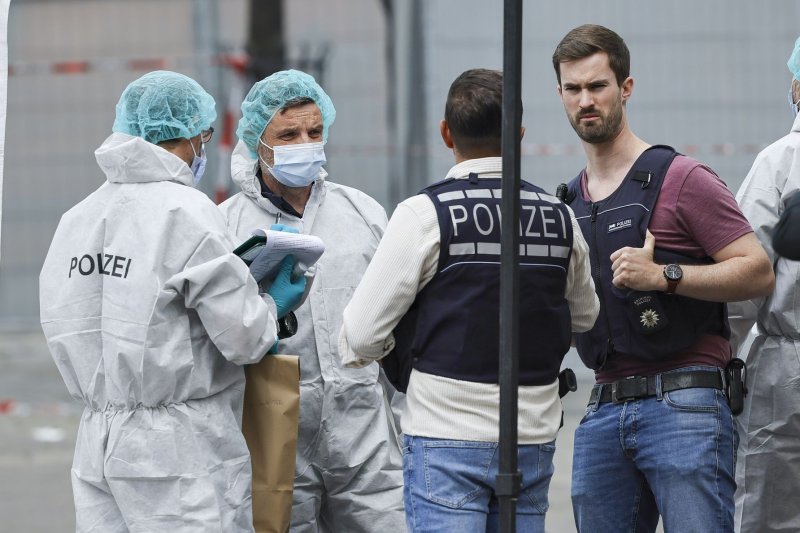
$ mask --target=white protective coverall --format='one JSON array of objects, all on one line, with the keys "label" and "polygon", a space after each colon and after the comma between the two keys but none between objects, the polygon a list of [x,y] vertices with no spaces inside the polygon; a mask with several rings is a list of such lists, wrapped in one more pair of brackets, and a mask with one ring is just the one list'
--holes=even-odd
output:
[{"label": "white protective coverall", "polygon": [[748,352],[738,354],[742,358],[746,358],[748,395],[745,400],[743,412],[737,417],[740,440],[737,463],[736,523],[742,532],[752,533],[800,531],[800,506],[797,499],[800,494],[800,284],[800,263],[776,256],[771,243],[771,233],[788,198],[800,189],[800,115],[798,115],[789,134],[763,150],[757,157],[737,196],[737,200],[773,263],[776,280],[775,289],[771,297],[728,304],[734,349],[757,321],[757,331]]},{"label": "white protective coverall", "polygon": [[291,532],[405,532],[402,493],[402,461],[395,434],[388,420],[377,363],[358,370],[342,367],[338,353],[338,341],[343,311],[377,247],[387,222],[385,211],[375,200],[358,190],[326,181],[324,169],[315,182],[301,219],[282,211],[261,194],[261,182],[256,174],[257,162],[241,140],[233,152],[231,165],[233,180],[243,190],[219,206],[228,220],[228,229],[242,241],[251,235],[251,230],[279,223],[297,228],[301,233],[319,236],[325,244],[326,250],[317,264],[313,284],[305,303],[295,311],[299,329],[293,337],[280,341],[278,353],[299,355],[301,376],[300,415]]},{"label": "white protective coverall", "polygon": [[96,159],[109,180],[62,217],[40,275],[41,322],[51,352],[71,395],[86,403],[77,438],[72,477],[78,532],[252,532],[250,455],[240,429],[244,386],[243,364],[258,362],[276,340],[275,304],[269,296],[259,297],[257,285],[242,261],[231,252],[235,245],[216,206],[202,193],[192,187],[193,175],[188,165],[177,156],[140,138],[115,132],[96,150]]}]

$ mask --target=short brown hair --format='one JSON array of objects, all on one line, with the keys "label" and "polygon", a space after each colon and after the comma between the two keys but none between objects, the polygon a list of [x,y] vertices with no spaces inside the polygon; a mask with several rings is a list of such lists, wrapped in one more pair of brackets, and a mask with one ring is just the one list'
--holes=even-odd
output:
[{"label": "short brown hair", "polygon": [[444,116],[450,130],[453,142],[458,150],[468,152],[475,149],[488,148],[498,151],[501,149],[503,76],[501,71],[485,69],[472,69],[464,72],[452,83],[447,98]]},{"label": "short brown hair", "polygon": [[598,52],[604,52],[608,54],[610,67],[615,75],[617,82],[620,87],[630,74],[630,55],[629,50],[623,39],[615,32],[603,26],[590,24],[585,24],[569,31],[557,46],[552,57],[553,64],[559,85],[561,85],[560,64],[564,62],[586,58]]}]

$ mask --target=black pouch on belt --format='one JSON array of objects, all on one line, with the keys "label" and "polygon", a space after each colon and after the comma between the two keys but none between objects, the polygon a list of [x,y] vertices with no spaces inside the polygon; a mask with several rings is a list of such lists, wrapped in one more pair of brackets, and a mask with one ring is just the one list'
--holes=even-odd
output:
[{"label": "black pouch on belt", "polygon": [[726,394],[731,411],[733,415],[737,415],[742,412],[744,398],[747,394],[746,381],[746,365],[744,361],[734,357],[726,366],[725,370],[726,374]]}]

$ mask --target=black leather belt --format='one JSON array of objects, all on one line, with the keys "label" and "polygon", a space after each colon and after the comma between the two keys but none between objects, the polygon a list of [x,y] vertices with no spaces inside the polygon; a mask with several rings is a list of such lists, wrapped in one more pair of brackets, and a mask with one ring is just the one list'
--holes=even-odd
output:
[{"label": "black leather belt", "polygon": [[[599,403],[613,402],[620,403],[631,400],[649,397],[657,395],[656,382],[656,375],[652,376],[634,376],[608,384],[604,384],[594,387],[590,393],[589,405],[596,403],[599,393]],[[695,371],[661,373],[661,392],[668,392],[690,388],[713,388],[723,390],[722,378],[719,372],[695,370]]]}]

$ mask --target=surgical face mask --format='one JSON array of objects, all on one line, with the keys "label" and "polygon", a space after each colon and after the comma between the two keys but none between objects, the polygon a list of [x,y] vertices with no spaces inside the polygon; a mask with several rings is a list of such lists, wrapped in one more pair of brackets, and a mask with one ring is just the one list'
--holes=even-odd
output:
[{"label": "surgical face mask", "polygon": [[793,118],[797,116],[798,112],[798,103],[793,100],[792,88],[790,87],[788,94],[788,99],[791,111]]},{"label": "surgical face mask", "polygon": [[319,175],[321,168],[326,162],[324,151],[324,146],[323,142],[282,145],[271,147],[259,139],[260,143],[274,152],[273,164],[271,168],[259,154],[259,158],[276,180],[287,187],[305,187],[311,184]]},{"label": "surgical face mask", "polygon": [[206,166],[207,158],[204,145],[201,141],[201,147],[199,156],[196,152],[193,145],[190,141],[194,155],[192,163],[190,166],[194,179],[194,185],[197,186],[203,176]]}]

